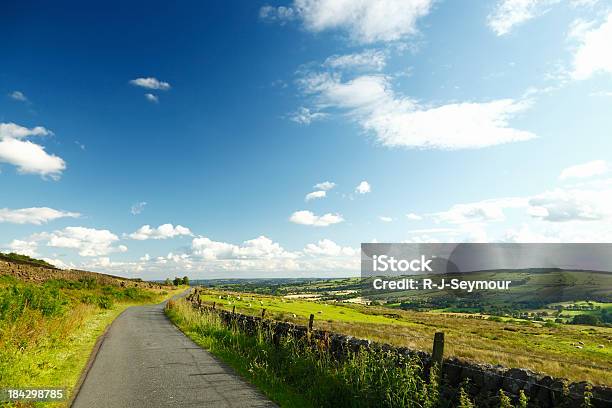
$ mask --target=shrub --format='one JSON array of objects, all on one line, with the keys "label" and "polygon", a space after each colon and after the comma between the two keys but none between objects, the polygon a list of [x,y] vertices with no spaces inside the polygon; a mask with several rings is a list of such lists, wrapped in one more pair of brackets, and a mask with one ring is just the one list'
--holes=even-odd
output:
[{"label": "shrub", "polygon": [[0,320],[16,321],[27,309],[37,310],[41,311],[42,315],[48,317],[62,314],[65,306],[69,300],[56,288],[49,288],[33,286],[22,287],[18,286],[12,286],[4,289],[0,292]]},{"label": "shrub", "polygon": [[572,320],[572,324],[589,325],[600,325],[602,322],[600,318],[598,316],[586,314],[582,314],[578,315],[575,315]]}]

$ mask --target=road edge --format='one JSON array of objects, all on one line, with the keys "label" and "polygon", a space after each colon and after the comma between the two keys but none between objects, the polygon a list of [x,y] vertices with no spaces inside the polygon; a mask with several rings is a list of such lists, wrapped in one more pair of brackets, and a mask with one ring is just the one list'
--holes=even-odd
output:
[{"label": "road edge", "polygon": [[90,354],[88,358],[87,362],[80,375],[72,391],[70,399],[68,401],[67,407],[71,407],[76,399],[81,388],[88,375],[100,349],[111,327],[120,316],[128,309],[133,306],[129,306],[131,307],[126,308],[117,316],[113,320],[109,325],[107,325],[102,334],[98,337]]}]

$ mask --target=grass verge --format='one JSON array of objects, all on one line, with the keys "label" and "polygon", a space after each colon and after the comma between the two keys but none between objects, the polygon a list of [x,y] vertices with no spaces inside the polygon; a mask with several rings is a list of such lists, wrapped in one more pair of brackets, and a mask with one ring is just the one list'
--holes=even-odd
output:
[{"label": "grass verge", "polygon": [[[0,280],[0,388],[65,388],[69,398],[97,339],[114,319],[129,306],[158,302],[184,289],[170,291],[155,289],[127,288],[99,285],[94,281],[75,281],[53,280],[40,284],[26,283],[4,275]],[[36,403],[32,406],[65,406],[67,400],[61,403],[51,404]]]},{"label": "grass verge", "polygon": [[189,337],[233,368],[270,398],[281,406],[296,407],[432,407],[439,406],[438,384],[434,381],[427,383],[420,363],[415,360],[398,361],[398,356],[381,351],[364,352],[347,356],[340,363],[321,347],[294,339],[290,336],[282,338],[276,347],[269,341],[267,333],[260,331],[254,335],[247,335],[234,328],[225,327],[215,313],[198,312],[185,300],[168,302],[166,312],[170,319]]}]

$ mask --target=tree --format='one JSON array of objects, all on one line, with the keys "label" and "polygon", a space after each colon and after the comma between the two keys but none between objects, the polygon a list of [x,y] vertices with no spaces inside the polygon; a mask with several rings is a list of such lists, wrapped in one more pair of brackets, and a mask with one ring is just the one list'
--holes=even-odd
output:
[{"label": "tree", "polygon": [[173,282],[169,279],[171,278],[167,278],[165,281],[165,285],[169,286],[173,284]]},{"label": "tree", "polygon": [[178,286],[182,284],[182,279],[177,277],[175,277],[173,281],[173,284],[176,286]]},{"label": "tree", "polygon": [[182,280],[182,283],[185,285],[189,285],[189,280],[188,276],[184,276]]},{"label": "tree", "polygon": [[572,320],[572,324],[591,325],[595,326],[601,324],[601,320],[598,316],[592,315],[583,314],[579,315],[575,315]]}]

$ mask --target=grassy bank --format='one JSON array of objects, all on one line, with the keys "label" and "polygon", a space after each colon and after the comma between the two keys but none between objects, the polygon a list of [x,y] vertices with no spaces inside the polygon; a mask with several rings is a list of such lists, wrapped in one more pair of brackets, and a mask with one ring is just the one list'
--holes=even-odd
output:
[{"label": "grassy bank", "polygon": [[376,306],[328,302],[237,292],[207,290],[201,294],[202,300],[208,303],[216,302],[217,306],[230,310],[235,306],[237,311],[244,314],[260,315],[262,307],[266,309],[266,315],[277,320],[306,324],[310,314],[315,314],[315,327],[409,348],[431,351],[434,331],[444,331],[446,339],[445,355],[459,357],[466,360],[503,365],[509,367],[521,367],[574,381],[587,381],[598,384],[612,385],[612,328],[575,325],[556,325],[515,319],[502,321],[468,314],[406,311]]},{"label": "grassy bank", "polygon": [[388,407],[433,407],[440,406],[438,385],[435,381],[429,384],[423,380],[424,374],[419,362],[415,360],[398,361],[398,357],[384,352],[366,352],[350,356],[342,363],[336,362],[325,352],[289,337],[282,339],[277,347],[267,341],[265,331],[252,337],[223,325],[216,314],[196,312],[186,300],[181,300],[169,303],[166,311],[171,320],[194,341],[220,358],[264,392],[267,396],[282,406],[295,407],[367,407],[371,406]]},{"label": "grassy bank", "polygon": [[132,305],[159,302],[181,289],[170,291],[157,289],[101,285],[95,279],[67,280],[50,280],[40,284],[22,282],[11,276],[0,276],[0,387],[60,387],[68,389],[69,394],[76,383],[97,339],[105,329],[123,310]]}]

